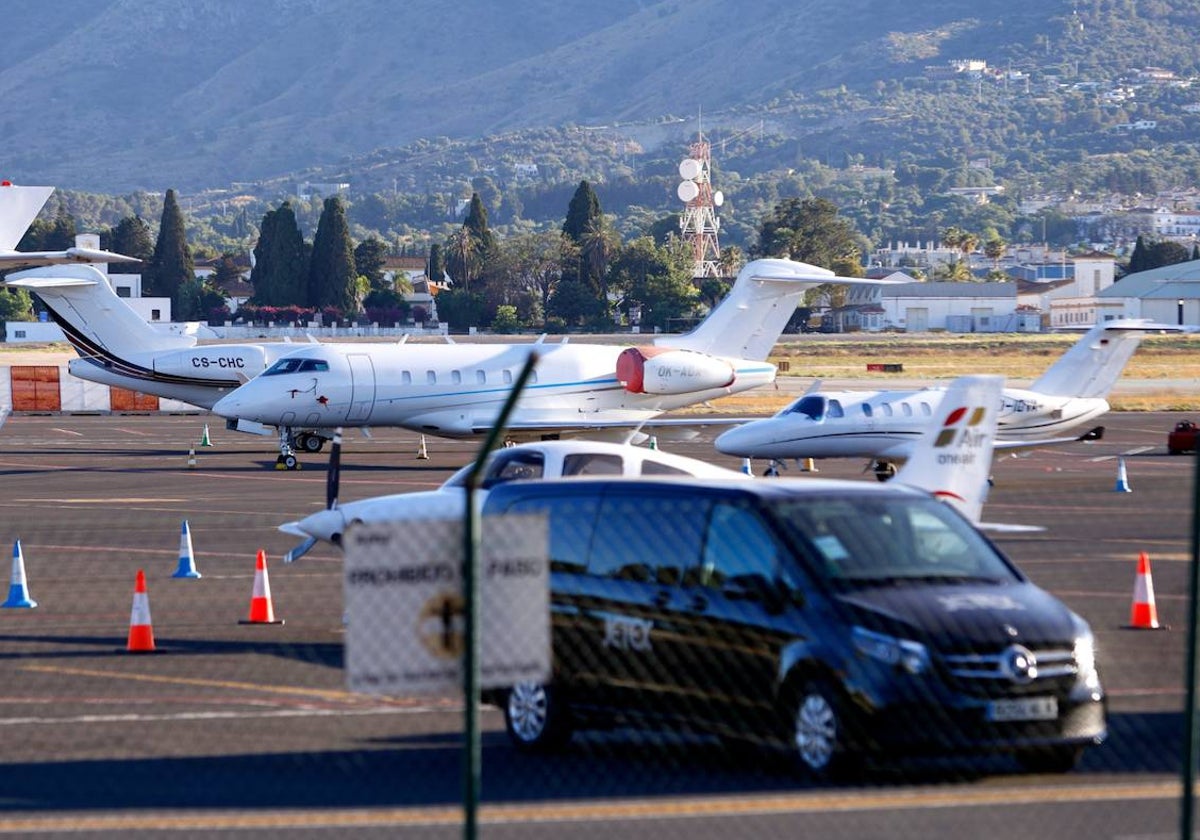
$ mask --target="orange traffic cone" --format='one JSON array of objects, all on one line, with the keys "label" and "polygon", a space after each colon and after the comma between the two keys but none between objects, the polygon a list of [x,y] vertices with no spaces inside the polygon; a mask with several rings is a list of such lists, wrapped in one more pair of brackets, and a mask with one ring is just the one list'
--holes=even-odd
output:
[{"label": "orange traffic cone", "polygon": [[154,652],[155,648],[148,597],[144,572],[140,568],[137,572],[133,599],[132,610],[127,645],[127,652]]},{"label": "orange traffic cone", "polygon": [[1158,620],[1149,558],[1146,552],[1141,552],[1138,559],[1130,621],[1126,629],[1167,629]]},{"label": "orange traffic cone", "polygon": [[260,549],[257,554],[252,598],[248,619],[238,622],[242,624],[284,624],[283,620],[275,618],[273,608],[268,576],[265,550]]}]

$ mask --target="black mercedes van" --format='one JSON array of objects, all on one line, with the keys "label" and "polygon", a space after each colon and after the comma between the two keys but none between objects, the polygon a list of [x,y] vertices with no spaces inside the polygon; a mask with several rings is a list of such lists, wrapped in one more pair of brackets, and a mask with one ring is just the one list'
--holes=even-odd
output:
[{"label": "black mercedes van", "polygon": [[575,728],[623,725],[677,726],[734,740],[785,746],[802,769],[815,776],[833,776],[873,754],[1012,751],[1027,769],[1062,772],[1074,767],[1086,746],[1102,742],[1106,734],[1105,701],[1096,666],[1092,633],[1083,619],[1035,585],[959,513],[921,491],[890,485],[812,479],[742,482],[684,479],[516,482],[492,488],[483,514],[544,513],[549,519],[553,669],[549,684],[519,684],[484,697],[503,708],[509,737],[521,749],[536,751],[563,745]]}]

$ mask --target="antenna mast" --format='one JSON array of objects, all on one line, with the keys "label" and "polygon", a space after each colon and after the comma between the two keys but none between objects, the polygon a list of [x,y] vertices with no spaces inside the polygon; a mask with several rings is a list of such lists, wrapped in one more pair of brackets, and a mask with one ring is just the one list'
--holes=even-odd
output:
[{"label": "antenna mast", "polygon": [[697,278],[720,277],[719,259],[721,255],[718,240],[719,221],[714,210],[724,202],[721,191],[713,191],[711,183],[711,147],[702,132],[698,132],[698,140],[689,146],[689,156],[680,163],[679,170],[682,181],[677,188],[677,197],[686,204],[680,220],[680,226],[683,239],[691,245],[694,263],[693,277]]}]

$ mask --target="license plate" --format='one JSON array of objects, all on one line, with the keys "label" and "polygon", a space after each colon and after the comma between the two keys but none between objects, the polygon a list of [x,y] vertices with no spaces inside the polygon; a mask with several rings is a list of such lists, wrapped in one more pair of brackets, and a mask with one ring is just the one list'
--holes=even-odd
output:
[{"label": "license plate", "polygon": [[1057,699],[1053,697],[1030,697],[1026,698],[997,700],[989,703],[987,710],[987,720],[996,722],[1042,720],[1055,720],[1058,715]]}]

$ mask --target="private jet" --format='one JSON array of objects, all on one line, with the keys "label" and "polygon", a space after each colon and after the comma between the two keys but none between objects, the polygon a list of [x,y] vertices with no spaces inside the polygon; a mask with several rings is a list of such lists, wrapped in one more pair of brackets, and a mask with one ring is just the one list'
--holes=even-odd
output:
[{"label": "private jet", "polygon": [[0,182],[0,270],[18,266],[41,266],[83,263],[117,263],[138,262],[136,258],[102,250],[77,247],[72,247],[62,251],[22,252],[15,250],[20,241],[54,191],[54,187],[34,186],[19,186],[5,180]]},{"label": "private jet", "polygon": [[258,432],[272,426],[279,431],[278,468],[296,469],[295,447],[316,452],[336,426],[396,426],[443,437],[481,436],[492,424],[524,360],[535,348],[542,358],[509,426],[514,438],[576,434],[625,436],[631,428],[663,412],[772,383],[776,368],[765,361],[805,290],[827,283],[872,285],[887,282],[837,276],[823,268],[783,259],[760,259],[742,268],[729,294],[693,332],[680,336],[657,336],[638,346],[528,343],[524,344],[234,344],[198,346],[194,337],[161,335],[117,297],[101,272],[88,265],[37,268],[11,275],[5,283],[35,292],[81,356],[68,367],[79,378],[176,399],[209,409],[226,418],[231,429]]},{"label": "private jet", "polygon": [[[945,387],[909,391],[833,391],[811,390],[775,415],[732,428],[718,436],[714,445],[721,453],[747,458],[771,459],[771,470],[787,459],[860,457],[871,460],[881,481],[895,474],[895,464],[906,459],[945,396]],[[1063,435],[1098,418],[1110,409],[1106,398],[1143,337],[1150,332],[1177,331],[1181,328],[1139,319],[1124,319],[1104,322],[1091,328],[1027,389],[1005,388],[1000,399],[999,428],[996,447],[1004,451],[1096,439],[1102,434],[1102,427],[1077,437]]]}]

